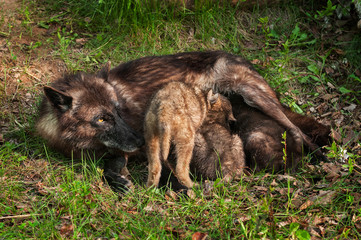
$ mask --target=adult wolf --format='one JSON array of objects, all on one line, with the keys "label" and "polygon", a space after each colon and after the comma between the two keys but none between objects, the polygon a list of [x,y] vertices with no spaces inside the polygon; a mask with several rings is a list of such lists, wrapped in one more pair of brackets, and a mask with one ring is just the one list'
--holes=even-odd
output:
[{"label": "adult wolf", "polygon": [[[143,132],[144,115],[151,96],[165,84],[171,81],[182,81],[192,86],[197,86],[202,90],[212,89],[217,92],[225,94],[234,93],[240,97],[242,96],[246,103],[258,109],[273,119],[284,128],[289,130],[290,137],[294,139],[296,147],[294,151],[301,153],[303,143],[313,150],[316,150],[318,146],[312,142],[310,138],[291,122],[284,113],[275,93],[263,78],[252,66],[249,62],[238,56],[220,51],[209,51],[207,52],[191,52],[172,55],[145,57],[122,64],[110,70],[108,66],[97,75],[83,74],[72,75],[57,81],[50,87],[45,87],[46,96],[40,108],[40,116],[37,128],[39,133],[62,152],[67,153],[73,151],[77,152],[82,149],[91,149],[101,153],[110,152],[117,156],[122,156],[123,152],[129,152],[133,151],[143,144],[143,140],[136,132]],[[114,179],[123,183],[115,173],[124,165],[124,159],[116,157],[106,163]],[[109,132],[109,127],[118,129]],[[317,149],[316,153],[322,156],[321,152]],[[130,149],[123,145],[131,144]],[[77,91],[78,87],[83,91]],[[93,138],[88,136],[97,136]],[[122,153],[118,153],[119,149]]]},{"label": "adult wolf", "polygon": [[103,75],[108,72],[110,64],[97,75],[93,75],[82,73],[67,76],[56,81],[50,86],[44,87],[45,96],[40,106],[39,117],[36,127],[39,134],[44,138],[48,140],[49,145],[66,155],[78,158],[84,153],[88,151],[95,153],[97,157],[104,156],[107,160],[105,162],[104,175],[107,180],[115,189],[120,191],[131,183],[120,175],[121,170],[126,173],[126,169],[127,153],[135,151],[144,144],[144,140],[142,136],[132,129],[123,121],[119,111],[119,103],[115,90],[106,80]]}]

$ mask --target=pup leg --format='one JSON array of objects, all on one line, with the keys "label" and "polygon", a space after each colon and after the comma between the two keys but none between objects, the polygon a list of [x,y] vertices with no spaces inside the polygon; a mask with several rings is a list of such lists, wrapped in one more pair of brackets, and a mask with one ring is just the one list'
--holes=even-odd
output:
[{"label": "pup leg", "polygon": [[161,166],[160,151],[160,147],[159,138],[157,137],[152,137],[146,144],[147,149],[148,167],[148,174],[147,187],[155,186],[156,188],[158,185],[160,180],[162,165]]},{"label": "pup leg", "polygon": [[235,134],[231,136],[232,138],[230,149],[225,149],[224,159],[221,159],[221,167],[223,175],[223,180],[224,182],[228,182],[232,180],[233,178],[237,179],[241,178],[244,173],[245,163],[245,159],[242,140],[240,139],[238,135]]},{"label": "pup leg", "polygon": [[191,161],[194,145],[194,140],[192,140],[192,141],[186,144],[176,144],[176,150],[177,160],[175,174],[181,184],[189,188],[193,188],[193,182],[190,177],[189,174],[190,161]]}]

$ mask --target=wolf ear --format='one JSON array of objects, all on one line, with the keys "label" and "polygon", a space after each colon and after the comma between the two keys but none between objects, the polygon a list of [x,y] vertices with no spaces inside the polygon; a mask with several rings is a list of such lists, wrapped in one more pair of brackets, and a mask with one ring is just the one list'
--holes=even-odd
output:
[{"label": "wolf ear", "polygon": [[62,112],[64,112],[71,108],[72,104],[72,97],[61,91],[57,90],[54,88],[47,86],[44,87],[44,92],[49,101],[51,102],[54,107],[58,109]]},{"label": "wolf ear", "polygon": [[98,73],[97,76],[106,80],[107,79],[108,79],[109,74],[111,67],[111,63],[109,60]]},{"label": "wolf ear", "polygon": [[210,89],[207,95],[207,99],[210,103],[212,105],[216,103],[219,98],[219,94],[218,93],[214,94],[213,93],[212,89]]}]

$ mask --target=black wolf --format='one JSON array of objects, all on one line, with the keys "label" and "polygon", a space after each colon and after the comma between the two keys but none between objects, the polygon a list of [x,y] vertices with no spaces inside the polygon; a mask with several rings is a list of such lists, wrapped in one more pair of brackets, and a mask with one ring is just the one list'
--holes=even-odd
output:
[{"label": "black wolf", "polygon": [[[79,74],[58,80],[51,88],[45,87],[46,97],[41,106],[38,130],[41,135],[61,151],[67,153],[71,149],[93,149],[101,152],[110,150],[133,151],[143,144],[143,140],[136,132],[143,133],[143,124],[145,112],[151,96],[165,84],[171,81],[182,81],[192,86],[197,86],[204,91],[208,89],[225,94],[234,93],[238,96],[243,98],[247,104],[258,109],[289,131],[289,137],[295,141],[295,152],[302,153],[302,142],[318,155],[323,156],[312,139],[303,132],[288,119],[275,93],[263,78],[252,66],[249,62],[238,56],[220,51],[212,51],[208,52],[197,52],[181,53],[173,55],[145,57],[122,64],[110,70],[106,68],[97,75]],[[84,89],[84,93],[77,93],[78,87]],[[101,105],[101,108],[94,108],[92,104]],[[110,122],[110,129],[117,128],[108,135]],[[105,122],[104,126],[97,120],[101,120]],[[125,148],[123,143],[131,144]],[[87,92],[87,88],[95,89]],[[106,110],[100,110],[104,106]],[[79,109],[85,109],[79,113]]]},{"label": "black wolf", "polygon": [[44,138],[48,140],[49,145],[68,156],[80,157],[83,151],[94,151],[98,157],[105,155],[108,160],[105,164],[104,174],[109,183],[116,187],[121,188],[129,183],[126,179],[120,176],[120,172],[126,166],[127,154],[135,151],[144,144],[144,140],[142,136],[126,124],[122,118],[118,96],[115,90],[104,77],[105,73],[109,72],[109,64],[97,75],[92,75],[84,73],[79,73],[75,75],[69,75],[56,81],[50,86],[44,87],[45,96],[42,101],[39,112],[39,117],[36,128],[39,134]]}]

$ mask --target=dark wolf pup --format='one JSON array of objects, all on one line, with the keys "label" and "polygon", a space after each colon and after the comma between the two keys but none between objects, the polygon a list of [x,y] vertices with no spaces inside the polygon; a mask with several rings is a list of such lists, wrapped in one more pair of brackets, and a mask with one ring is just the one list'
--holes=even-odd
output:
[{"label": "dark wolf pup", "polygon": [[[167,84],[154,95],[145,116],[144,125],[144,136],[145,138],[149,172],[148,176],[147,187],[158,186],[161,174],[162,164],[168,165],[178,179],[180,183],[189,188],[193,187],[193,182],[190,178],[189,173],[189,165],[192,158],[196,133],[202,124],[209,110],[219,97],[219,94],[214,95],[211,89],[207,94],[203,92],[197,87],[192,88],[181,82],[172,82]],[[174,168],[169,165],[168,158],[171,144],[175,147],[176,163]]]},{"label": "dark wolf pup", "polygon": [[118,190],[122,190],[126,186],[131,183],[120,175],[121,170],[127,172],[126,168],[127,154],[135,151],[145,143],[143,137],[127,125],[122,118],[118,96],[113,86],[107,82],[106,75],[109,71],[110,63],[97,75],[91,75],[83,73],[79,73],[75,75],[69,75],[56,81],[50,86],[44,87],[45,95],[40,106],[39,117],[36,128],[39,134],[48,141],[49,145],[70,157],[80,158],[82,152],[90,151],[95,152],[96,156],[100,157],[104,155],[107,160],[105,163],[104,175],[108,182]]},{"label": "dark wolf pup", "polygon": [[[252,170],[259,171],[264,170],[278,172],[286,169],[295,170],[300,162],[303,155],[294,150],[298,147],[294,140],[288,137],[288,131],[271,118],[258,110],[249,106],[237,96],[231,96],[229,100],[236,106],[233,110],[237,120],[235,129],[240,135],[244,144],[244,149],[246,156],[247,164]],[[292,112],[288,107],[283,107],[283,111],[288,118],[306,134],[319,146],[324,146],[329,144],[330,140],[330,127],[317,122],[315,119]],[[282,134],[286,131],[286,148],[282,141]],[[306,145],[304,150],[306,154],[311,151]],[[284,160],[284,147],[286,150],[286,163]]]}]

